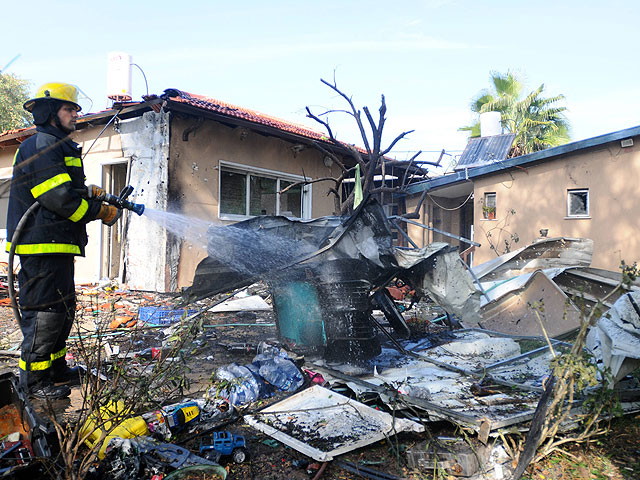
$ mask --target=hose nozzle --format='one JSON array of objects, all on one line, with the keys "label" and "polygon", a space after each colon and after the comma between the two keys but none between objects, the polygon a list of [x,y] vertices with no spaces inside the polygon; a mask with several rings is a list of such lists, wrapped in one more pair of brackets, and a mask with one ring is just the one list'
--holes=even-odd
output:
[{"label": "hose nozzle", "polygon": [[145,205],[143,204],[139,204],[123,200],[121,203],[122,207],[136,213],[137,214],[141,216],[143,213],[145,209]]},{"label": "hose nozzle", "polygon": [[129,185],[123,188],[118,197],[112,196],[106,198],[106,201],[122,209],[127,209],[134,212],[140,216],[143,214],[145,207],[143,204],[138,204],[131,202],[125,199],[133,192],[133,187]]}]

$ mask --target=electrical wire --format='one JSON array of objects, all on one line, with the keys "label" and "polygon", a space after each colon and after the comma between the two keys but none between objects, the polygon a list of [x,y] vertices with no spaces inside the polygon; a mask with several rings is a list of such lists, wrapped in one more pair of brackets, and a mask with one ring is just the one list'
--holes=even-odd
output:
[{"label": "electrical wire", "polygon": [[97,141],[102,135],[104,132],[109,126],[118,116],[120,112],[119,110],[115,115],[112,116],[112,117],[98,134],[89,148],[82,156],[82,160],[84,160],[86,156],[91,150]]},{"label": "electrical wire", "polygon": [[146,76],[144,72],[140,66],[137,64],[133,63],[130,65],[132,65],[138,68],[141,72],[143,76],[145,82],[146,92],[146,96],[150,95],[149,94],[148,84]]},{"label": "electrical wire", "polygon": [[456,207],[452,208],[447,208],[442,206],[437,202],[435,200],[430,194],[426,194],[432,202],[441,209],[443,210],[450,211],[454,211],[459,209],[463,207],[473,196],[473,190],[468,196],[463,202],[463,203]]}]

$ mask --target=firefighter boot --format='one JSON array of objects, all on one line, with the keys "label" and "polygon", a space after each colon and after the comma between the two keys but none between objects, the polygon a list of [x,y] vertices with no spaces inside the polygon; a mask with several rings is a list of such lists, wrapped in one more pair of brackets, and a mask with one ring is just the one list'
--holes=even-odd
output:
[{"label": "firefighter boot", "polygon": [[52,382],[56,384],[65,384],[71,386],[81,385],[81,376],[82,370],[78,367],[68,367],[65,357],[63,357],[52,361],[52,367],[51,371],[52,377]]},{"label": "firefighter boot", "polygon": [[27,372],[23,370],[20,370],[20,384],[26,387],[29,395],[39,399],[49,400],[53,400],[65,398],[69,396],[71,392],[70,388],[65,385],[55,386],[49,377],[49,371],[47,370],[42,373],[38,372]]}]

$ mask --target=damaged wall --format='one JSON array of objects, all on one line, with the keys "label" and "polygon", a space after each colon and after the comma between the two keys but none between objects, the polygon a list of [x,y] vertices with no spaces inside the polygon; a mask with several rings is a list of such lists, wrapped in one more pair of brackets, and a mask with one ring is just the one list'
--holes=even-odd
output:
[{"label": "damaged wall", "polygon": [[[632,213],[637,209],[638,197],[637,180],[640,176],[640,137],[634,137],[634,146],[622,148],[619,140],[592,150],[585,150],[523,169],[512,170],[502,174],[478,178],[474,182],[474,210],[475,240],[483,245],[476,249],[474,264],[480,264],[497,256],[490,249],[487,233],[503,254],[504,240],[509,240],[511,234],[518,235],[520,242],[512,245],[512,250],[529,243],[540,236],[540,229],[548,229],[547,237],[580,237],[594,239],[593,266],[617,272],[622,259],[629,263],[639,260],[640,244],[640,218]],[[567,218],[567,191],[571,189],[589,189],[589,216],[582,218]],[[482,219],[482,202],[485,193],[496,192],[496,220]]]},{"label": "damaged wall", "polygon": [[[170,206],[186,216],[232,224],[232,220],[219,220],[219,172],[221,162],[262,169],[273,172],[300,176],[304,173],[308,177],[314,178],[340,175],[337,166],[326,167],[323,162],[323,155],[315,149],[308,147],[302,149],[290,142],[258,133],[242,127],[233,128],[210,120],[200,121],[192,117],[174,116],[172,120],[170,175]],[[184,241],[180,248],[179,270],[177,274],[177,287],[190,286],[197,265],[206,255],[206,251],[200,246]],[[311,217],[330,215],[334,212],[333,197],[326,195],[329,183],[323,182],[311,186]],[[182,139],[186,131],[188,140]]]},{"label": "damaged wall", "polygon": [[[167,210],[169,145],[169,113],[146,112],[140,117],[122,121],[119,126],[121,138],[123,155],[131,160],[131,170],[130,183],[133,187],[135,197],[131,199],[137,203],[143,203],[147,209]],[[125,232],[124,254],[126,273],[126,281],[131,289],[162,291],[173,290],[171,268],[178,264],[174,245],[169,245],[166,230],[143,215],[128,214],[128,227]]]}]

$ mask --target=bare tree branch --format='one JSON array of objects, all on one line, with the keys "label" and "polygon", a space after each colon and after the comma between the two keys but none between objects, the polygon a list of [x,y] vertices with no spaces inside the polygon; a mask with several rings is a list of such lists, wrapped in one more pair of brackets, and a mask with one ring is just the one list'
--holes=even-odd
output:
[{"label": "bare tree branch", "polygon": [[[325,148],[324,147],[323,145],[318,142],[314,142],[314,146],[318,149],[323,153],[328,156],[340,167],[343,172],[344,172],[348,171],[344,164],[339,158],[337,155]],[[341,144],[341,147],[344,148],[344,145]]]},{"label": "bare tree branch", "polygon": [[390,152],[397,142],[403,138],[407,135],[414,132],[416,130],[411,130],[403,132],[395,138],[389,146],[384,151],[379,154],[383,156]]},{"label": "bare tree branch", "polygon": [[412,164],[417,157],[422,153],[422,151],[418,151],[415,155],[412,156],[406,169],[405,168],[405,173],[402,180],[402,186],[404,186],[405,185],[407,176]]},{"label": "bare tree branch", "polygon": [[427,195],[427,190],[425,189],[422,194],[414,211],[414,212],[410,213],[406,213],[402,216],[403,218],[412,219],[417,219],[421,218],[419,213],[422,207],[422,205]]},{"label": "bare tree branch", "polygon": [[324,177],[311,180],[298,181],[289,185],[277,193],[282,194],[287,192],[287,191],[296,186],[303,185],[305,186],[310,184],[317,183],[323,181],[333,181],[337,188],[341,184],[344,178],[341,176],[337,178],[333,177]]},{"label": "bare tree branch", "polygon": [[354,117],[360,130],[361,136],[365,144],[365,148],[369,153],[370,149],[368,139],[363,127],[361,119],[360,112],[356,108],[353,103],[350,97],[349,97],[340,90],[338,88],[334,78],[334,84],[331,84],[323,79],[321,79],[321,82],[328,86],[346,100],[351,108]]},{"label": "bare tree branch", "polygon": [[313,119],[324,126],[328,132],[330,139],[334,139],[335,138],[330,127],[328,123],[324,121],[315,115],[310,111],[309,107],[306,107],[307,115],[308,117]]}]

